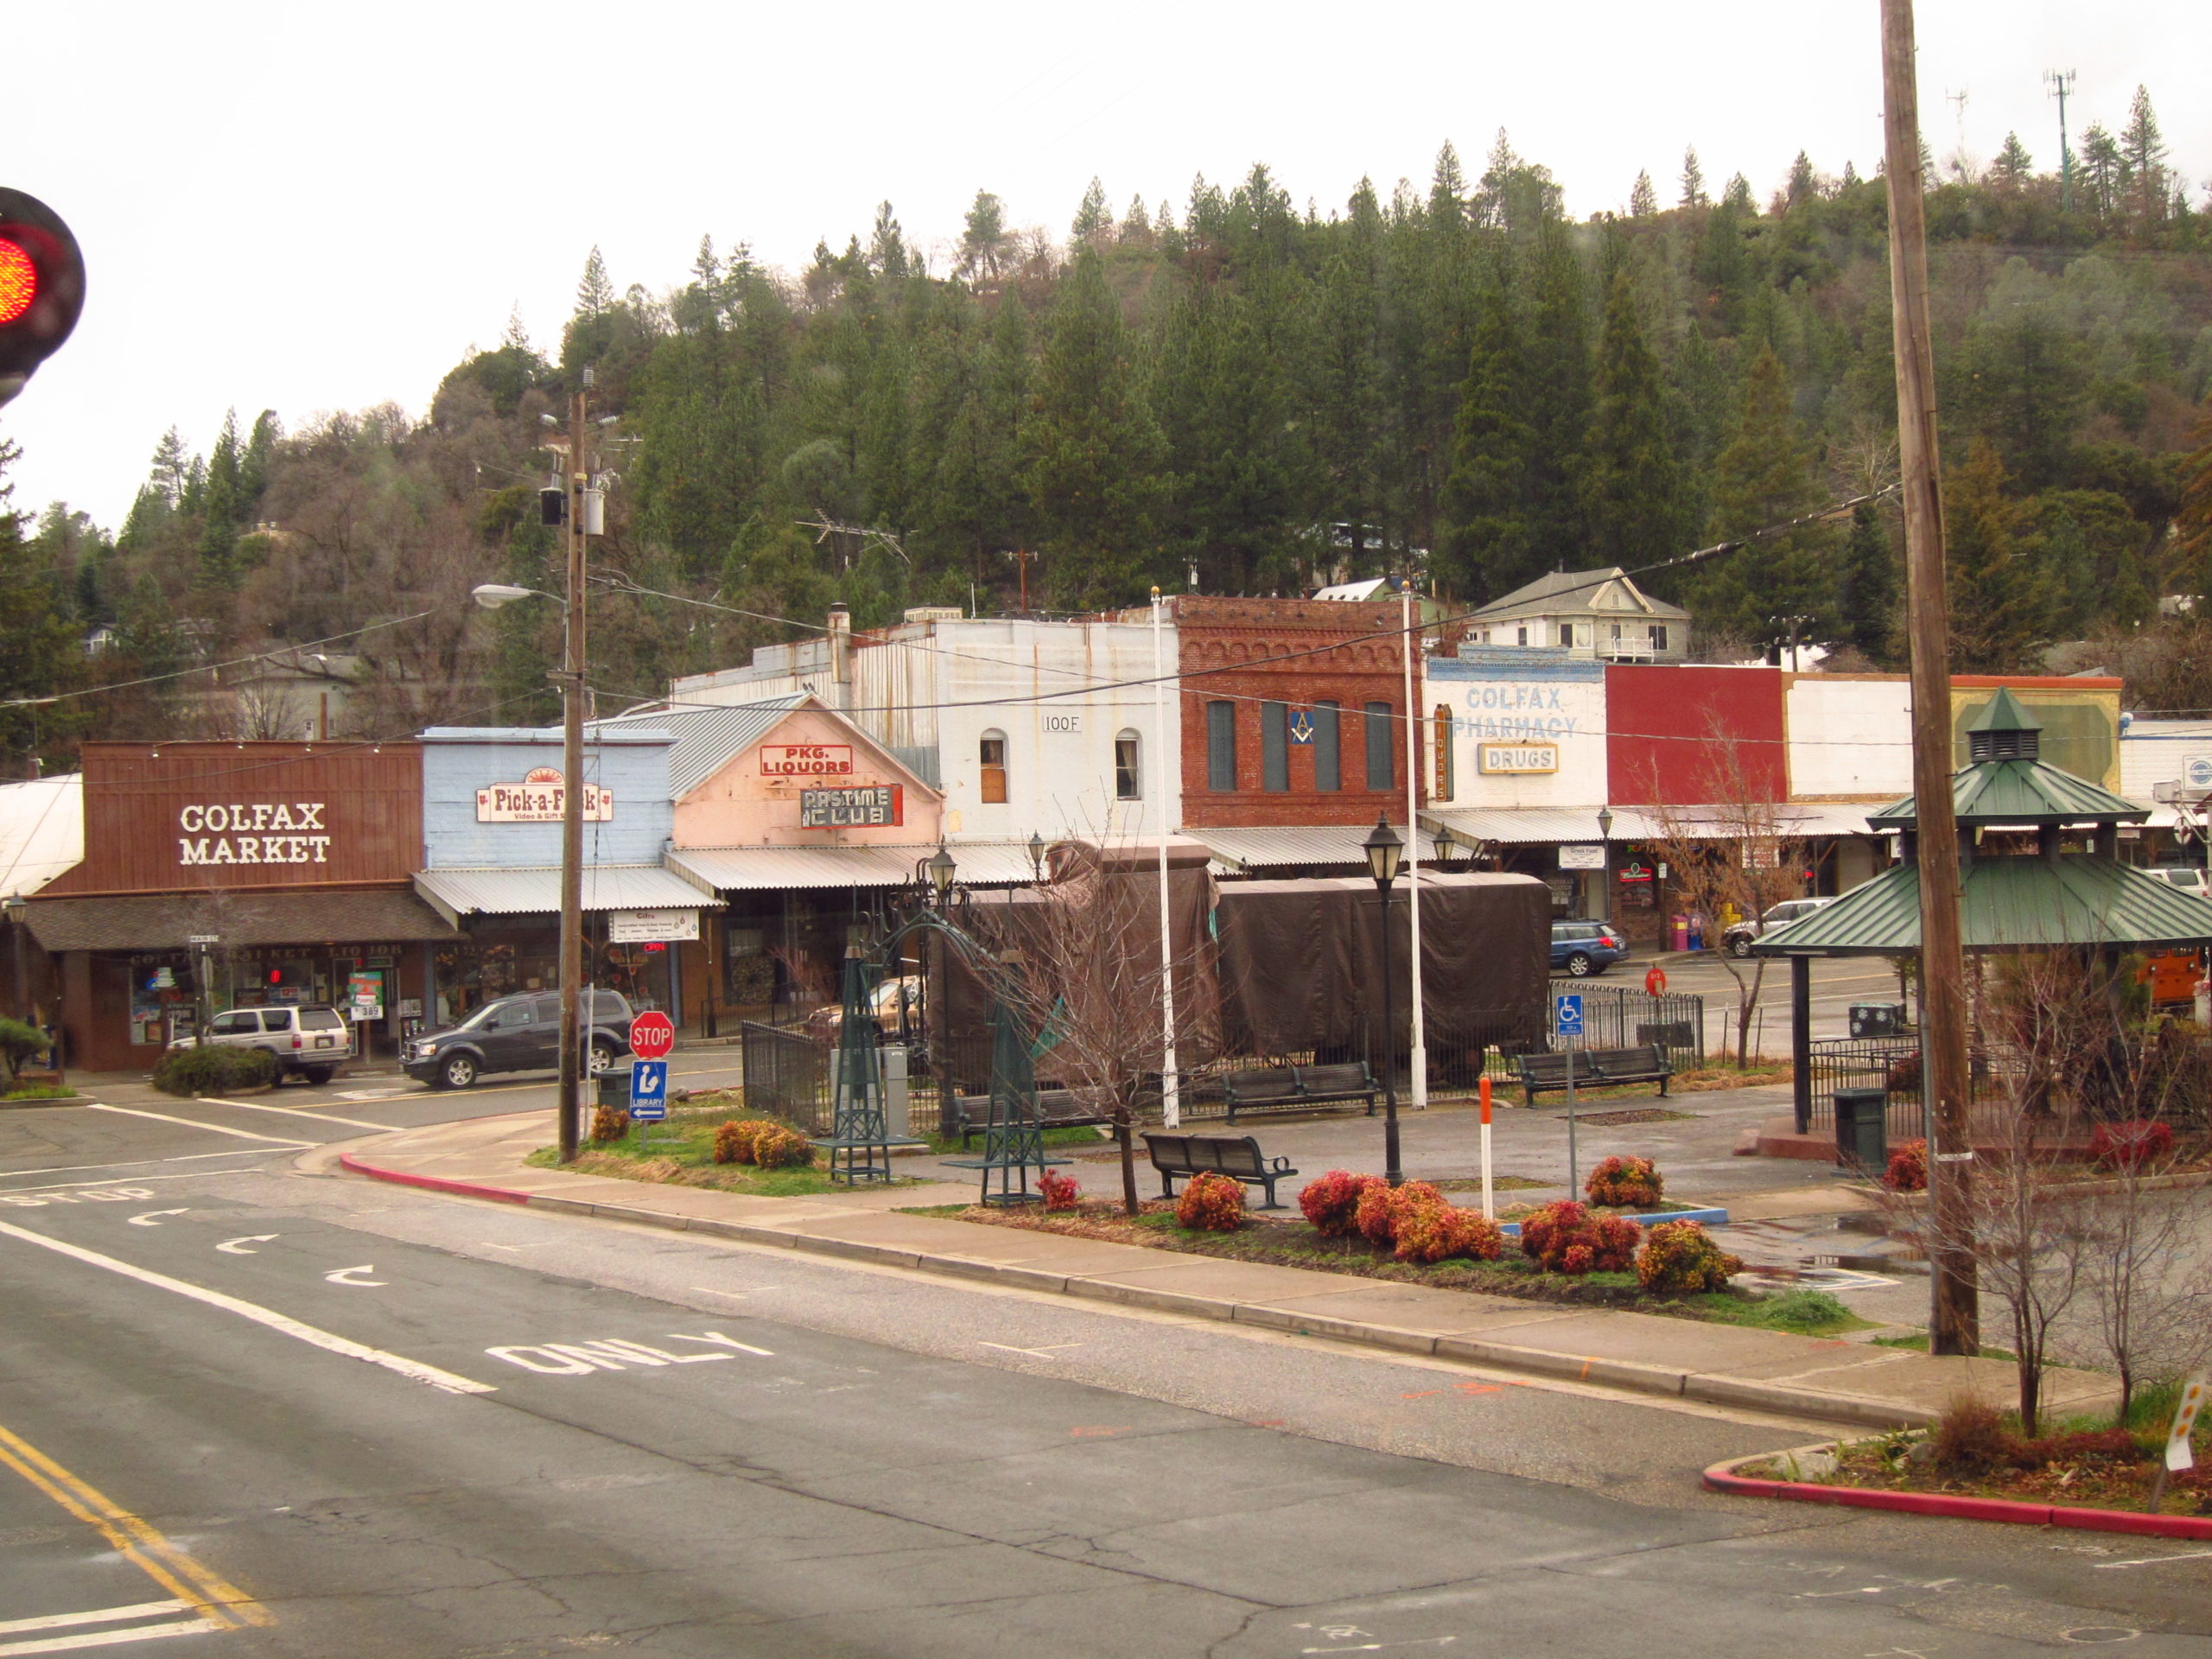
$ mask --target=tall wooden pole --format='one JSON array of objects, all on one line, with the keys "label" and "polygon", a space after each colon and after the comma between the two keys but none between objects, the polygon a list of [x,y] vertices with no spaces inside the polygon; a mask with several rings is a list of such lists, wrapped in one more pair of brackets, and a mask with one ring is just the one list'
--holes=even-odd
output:
[{"label": "tall wooden pole", "polygon": [[1911,0],[1881,0],[1886,162],[1902,493],[1906,537],[1914,775],[1924,1007],[1921,1048],[1934,1093],[1934,1144],[1929,1162],[1931,1274],[1930,1352],[1973,1355],[1978,1346],[1978,1294],[1970,1204],[1972,1179],[1967,1025],[1960,912],[1961,871],[1952,793],[1954,760],[1950,714],[1948,606],[1927,273],[1923,171]]},{"label": "tall wooden pole", "polygon": [[571,396],[567,524],[564,647],[562,683],[563,722],[563,791],[559,934],[561,1030],[557,1097],[559,1157],[563,1163],[572,1160],[579,1148],[582,1084],[583,952],[582,855],[583,674],[586,659],[585,509],[589,480],[585,455],[588,391],[581,385]]}]

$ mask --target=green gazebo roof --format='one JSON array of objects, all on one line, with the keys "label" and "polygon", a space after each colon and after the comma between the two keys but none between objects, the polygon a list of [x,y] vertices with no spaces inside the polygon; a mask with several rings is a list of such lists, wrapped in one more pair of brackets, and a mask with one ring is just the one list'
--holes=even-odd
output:
[{"label": "green gazebo roof", "polygon": [[[2027,855],[1973,859],[1963,870],[1961,910],[1964,949],[1972,951],[2064,946],[2194,945],[2212,940],[2212,903],[2135,868],[2094,855],[2069,855],[2053,859]],[[1921,946],[1918,866],[1897,865],[1803,918],[1761,938],[1754,948],[1762,956],[1885,955],[1915,952]]]},{"label": "green gazebo roof", "polygon": [[[2140,823],[2148,818],[2150,810],[2072,773],[2042,763],[2038,757],[2040,724],[2031,716],[2007,688],[2002,688],[1967,727],[1971,763],[1953,774],[1954,813],[1961,826]],[[1870,826],[1878,830],[1916,824],[1916,796],[1909,796],[1868,817]]]}]

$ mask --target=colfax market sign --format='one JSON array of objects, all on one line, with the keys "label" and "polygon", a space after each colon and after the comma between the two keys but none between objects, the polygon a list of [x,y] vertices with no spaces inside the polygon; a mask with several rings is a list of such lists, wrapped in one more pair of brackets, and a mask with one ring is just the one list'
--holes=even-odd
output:
[{"label": "colfax market sign", "polygon": [[[519,784],[495,784],[477,791],[477,820],[480,823],[559,823],[564,813],[565,775],[557,768],[533,768]],[[611,791],[600,785],[587,784],[582,786],[582,816],[586,821],[607,822],[613,818],[613,802]]]},{"label": "colfax market sign", "polygon": [[296,802],[186,804],[178,812],[180,865],[266,865],[327,863],[331,838],[323,822],[326,802]]}]

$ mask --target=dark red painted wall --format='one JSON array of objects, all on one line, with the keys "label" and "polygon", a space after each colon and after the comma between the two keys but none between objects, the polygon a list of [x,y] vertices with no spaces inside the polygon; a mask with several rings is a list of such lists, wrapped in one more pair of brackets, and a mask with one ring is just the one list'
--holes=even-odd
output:
[{"label": "dark red painted wall", "polygon": [[1789,798],[1782,671],[1777,668],[1614,664],[1606,670],[1609,790],[1612,803],[1632,805],[1702,804],[1738,798],[1779,801]]}]

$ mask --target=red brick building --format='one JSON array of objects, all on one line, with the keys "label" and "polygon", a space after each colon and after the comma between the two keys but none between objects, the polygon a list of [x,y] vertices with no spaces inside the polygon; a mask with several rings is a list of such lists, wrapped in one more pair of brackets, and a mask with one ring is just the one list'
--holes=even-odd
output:
[{"label": "red brick building", "polygon": [[1179,648],[1183,823],[1189,828],[1368,825],[1381,813],[1402,823],[1405,809],[1404,651],[1399,603],[1229,598],[1185,594],[1170,600]]}]

